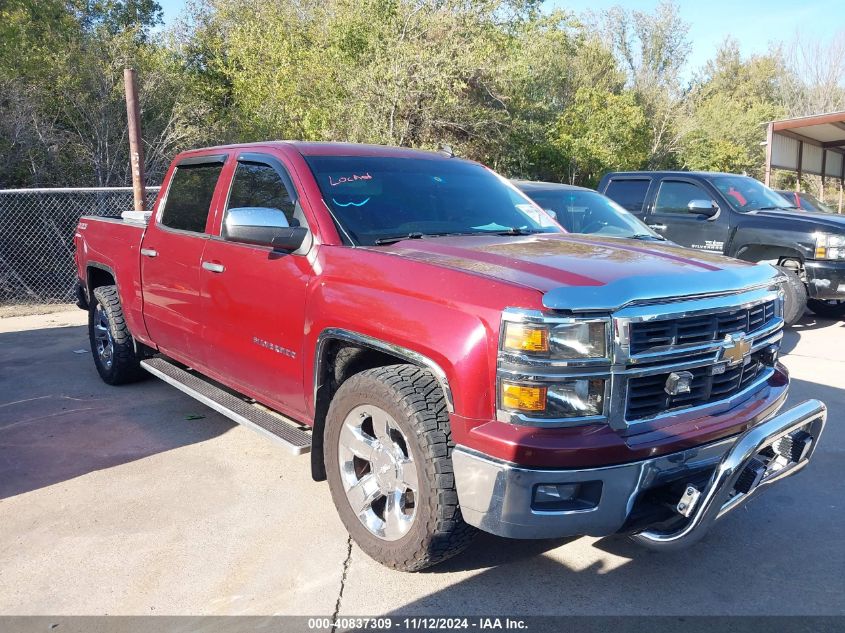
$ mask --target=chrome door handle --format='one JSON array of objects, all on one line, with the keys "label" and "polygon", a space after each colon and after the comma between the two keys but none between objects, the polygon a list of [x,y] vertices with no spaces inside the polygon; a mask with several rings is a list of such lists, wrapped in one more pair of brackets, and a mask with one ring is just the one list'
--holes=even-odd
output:
[{"label": "chrome door handle", "polygon": [[216,273],[220,273],[224,272],[225,268],[223,264],[211,262],[203,262],[202,266],[205,270]]},{"label": "chrome door handle", "polygon": [[648,224],[649,227],[657,231],[663,231],[667,229],[667,226],[664,224]]},{"label": "chrome door handle", "polygon": [[141,248],[140,250],[140,254],[144,256],[153,258],[158,256],[158,252],[154,249],[148,248]]}]

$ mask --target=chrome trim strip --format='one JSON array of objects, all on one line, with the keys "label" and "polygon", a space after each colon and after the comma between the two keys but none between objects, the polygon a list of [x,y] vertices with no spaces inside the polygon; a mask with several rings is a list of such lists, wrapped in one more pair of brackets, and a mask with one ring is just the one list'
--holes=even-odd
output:
[{"label": "chrome trim strip", "polygon": [[748,290],[774,286],[781,277],[771,265],[757,264],[691,274],[670,274],[621,278],[600,286],[568,286],[552,289],[543,296],[543,307],[552,310],[564,310],[578,313],[587,312],[614,312],[632,304],[658,304],[693,298],[711,299],[737,293],[737,289]]},{"label": "chrome trim strip", "polygon": [[421,353],[373,337],[349,330],[338,328],[327,328],[321,332],[318,338],[314,367],[314,388],[313,401],[316,409],[318,393],[321,387],[319,380],[321,373],[324,354],[324,345],[331,340],[342,340],[385,352],[407,360],[413,364],[425,367],[431,371],[441,386],[449,413],[454,413],[454,406],[453,395],[445,371],[434,361]]}]

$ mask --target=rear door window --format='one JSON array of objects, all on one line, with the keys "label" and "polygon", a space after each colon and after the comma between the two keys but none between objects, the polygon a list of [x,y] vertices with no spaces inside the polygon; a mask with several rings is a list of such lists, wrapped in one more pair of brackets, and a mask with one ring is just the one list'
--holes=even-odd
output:
[{"label": "rear door window", "polygon": [[222,163],[212,163],[190,164],[177,166],[170,184],[160,222],[164,226],[174,229],[199,233],[204,233],[215,188],[223,167]]},{"label": "rear door window", "polygon": [[634,213],[641,213],[651,181],[647,179],[612,179],[604,193],[613,200],[627,210]]}]

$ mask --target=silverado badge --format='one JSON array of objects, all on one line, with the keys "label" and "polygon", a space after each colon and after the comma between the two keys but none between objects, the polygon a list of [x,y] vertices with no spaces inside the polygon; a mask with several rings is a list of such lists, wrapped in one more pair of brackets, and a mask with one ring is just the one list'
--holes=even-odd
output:
[{"label": "silverado badge", "polygon": [[720,359],[726,361],[732,366],[741,363],[750,352],[752,345],[751,341],[747,339],[744,333],[740,332],[739,333],[729,334],[725,336],[724,345],[721,350]]}]

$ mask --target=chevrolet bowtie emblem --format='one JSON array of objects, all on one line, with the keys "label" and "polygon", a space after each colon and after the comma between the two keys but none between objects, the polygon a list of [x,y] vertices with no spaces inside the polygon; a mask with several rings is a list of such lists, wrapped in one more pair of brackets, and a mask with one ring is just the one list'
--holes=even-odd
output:
[{"label": "chevrolet bowtie emblem", "polygon": [[724,345],[721,351],[720,360],[727,361],[729,365],[735,365],[741,363],[750,352],[752,345],[751,341],[747,339],[744,333],[726,334],[724,341]]}]

